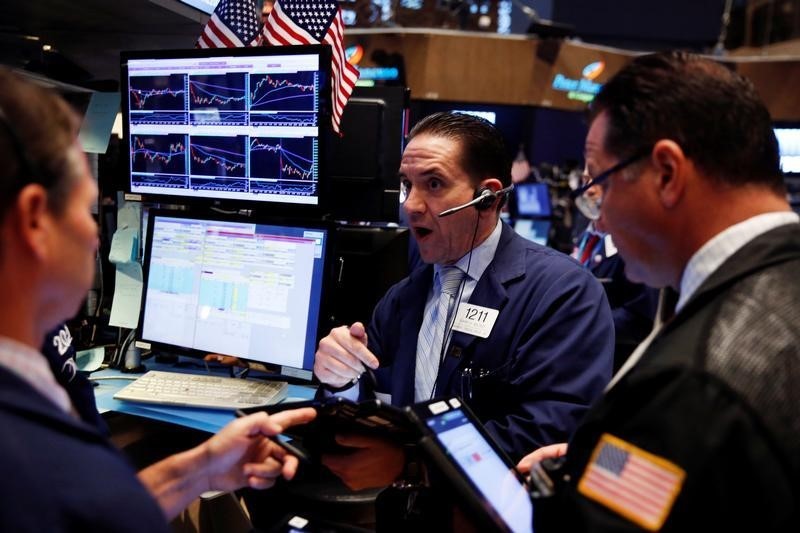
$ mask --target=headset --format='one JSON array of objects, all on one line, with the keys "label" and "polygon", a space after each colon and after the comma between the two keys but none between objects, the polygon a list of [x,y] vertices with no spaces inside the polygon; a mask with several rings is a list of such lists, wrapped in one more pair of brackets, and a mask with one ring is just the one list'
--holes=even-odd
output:
[{"label": "headset", "polygon": [[494,204],[496,200],[508,194],[514,189],[514,185],[512,184],[507,187],[494,191],[488,187],[481,187],[476,190],[473,199],[469,202],[446,210],[438,214],[439,217],[445,217],[472,206],[475,206],[478,211],[483,211],[488,209]]}]

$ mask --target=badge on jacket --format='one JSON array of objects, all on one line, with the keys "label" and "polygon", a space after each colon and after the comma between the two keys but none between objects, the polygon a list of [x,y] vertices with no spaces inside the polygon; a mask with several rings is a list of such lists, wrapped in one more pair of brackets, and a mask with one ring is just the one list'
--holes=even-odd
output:
[{"label": "badge on jacket", "polygon": [[490,334],[493,328],[495,322],[499,314],[498,310],[472,304],[463,301],[458,307],[452,328],[454,330],[483,338],[487,338]]}]

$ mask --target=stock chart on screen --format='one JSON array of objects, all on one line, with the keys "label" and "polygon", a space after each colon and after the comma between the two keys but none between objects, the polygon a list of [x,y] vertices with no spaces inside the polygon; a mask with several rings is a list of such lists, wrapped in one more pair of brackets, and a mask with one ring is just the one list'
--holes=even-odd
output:
[{"label": "stock chart on screen", "polygon": [[123,73],[127,86],[126,132],[129,140],[130,188],[131,193],[214,199],[318,205],[319,199],[321,98],[324,94],[325,76],[320,52],[290,53],[281,50],[257,53],[237,51],[194,51],[148,54],[134,51],[123,57]]}]

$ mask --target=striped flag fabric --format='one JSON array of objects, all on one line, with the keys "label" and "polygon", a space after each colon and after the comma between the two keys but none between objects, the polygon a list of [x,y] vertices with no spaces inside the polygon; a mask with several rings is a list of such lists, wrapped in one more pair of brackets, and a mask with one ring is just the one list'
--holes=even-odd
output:
[{"label": "striped flag fabric", "polygon": [[228,48],[257,46],[260,42],[261,21],[259,12],[256,7],[255,0],[220,0],[211,17],[204,28],[196,44],[196,48]]},{"label": "striped flag fabric", "polygon": [[578,489],[581,494],[611,509],[647,530],[656,531],[660,529],[667,518],[674,502],[681,490],[685,476],[685,471],[670,461],[648,452],[610,434],[604,434],[593,451],[592,457],[579,482]]},{"label": "striped flag fabric", "polygon": [[340,133],[340,120],[345,106],[352,92],[359,75],[357,69],[346,61],[343,45],[343,23],[340,9],[337,0],[277,0],[266,21],[263,30],[263,43],[273,45],[328,44],[332,49],[332,119],[334,132]]}]

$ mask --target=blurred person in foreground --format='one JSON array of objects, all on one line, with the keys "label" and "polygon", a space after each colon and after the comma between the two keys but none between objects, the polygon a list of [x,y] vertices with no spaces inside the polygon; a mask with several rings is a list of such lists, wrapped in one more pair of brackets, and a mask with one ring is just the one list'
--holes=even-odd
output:
[{"label": "blurred person in foreground", "polygon": [[7,435],[0,446],[0,525],[7,531],[168,531],[167,522],[205,490],[231,491],[242,487],[267,488],[279,477],[292,478],[298,461],[268,439],[292,424],[306,422],[315,416],[313,410],[296,410],[272,417],[262,414],[235,420],[198,447],[169,457],[137,474],[92,422],[83,419],[63,387],[58,383],[44,355],[39,351],[46,333],[74,314],[92,283],[98,239],[92,212],[98,190],[77,140],[78,120],[63,100],[0,67],[0,157],[4,163],[0,173],[0,291],[4,296],[0,309],[0,423]]}]

